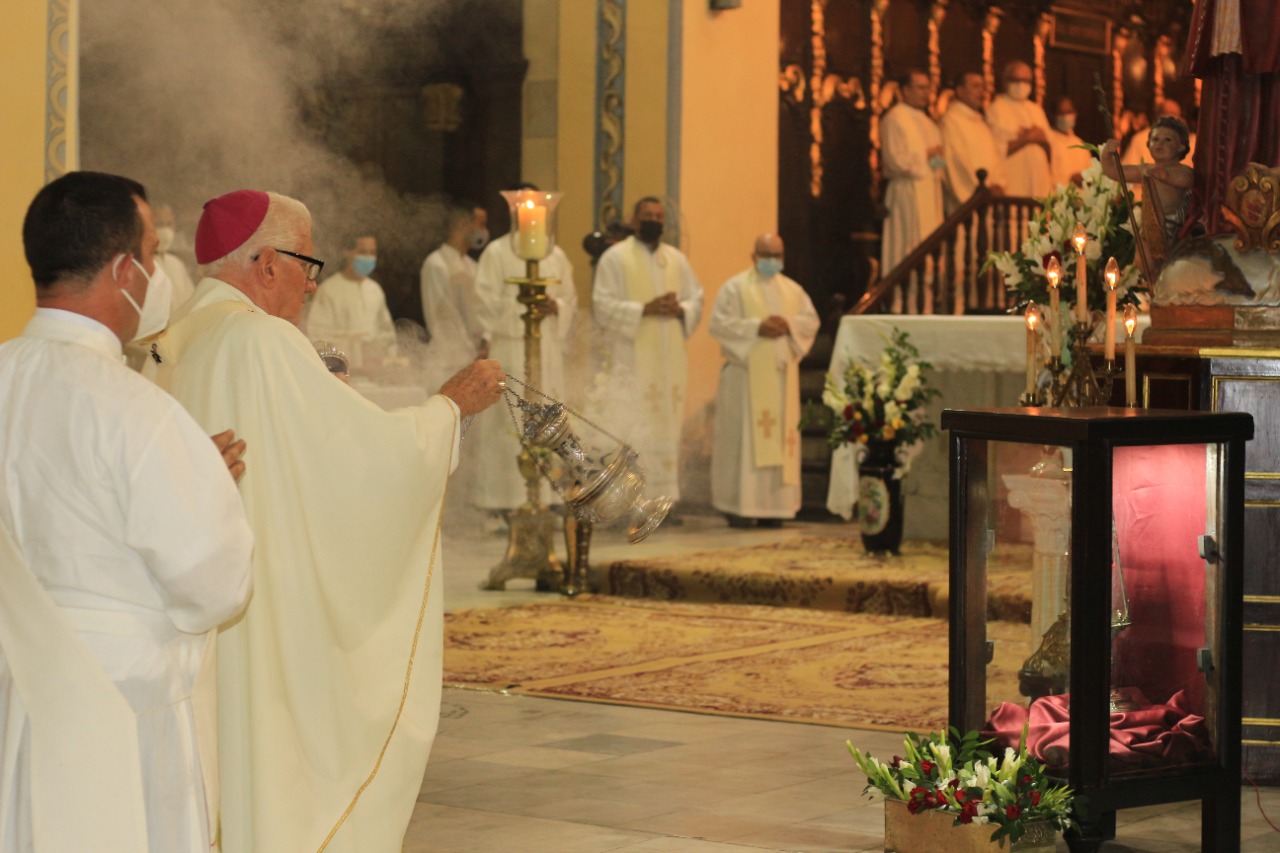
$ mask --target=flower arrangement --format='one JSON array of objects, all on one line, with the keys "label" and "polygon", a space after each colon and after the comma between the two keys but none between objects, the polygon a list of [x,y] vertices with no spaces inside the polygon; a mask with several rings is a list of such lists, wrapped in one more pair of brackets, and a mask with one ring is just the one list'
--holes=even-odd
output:
[{"label": "flower arrangement", "polygon": [[1131,198],[1122,194],[1119,183],[1103,175],[1096,148],[1090,146],[1095,155],[1089,167],[1082,171],[1082,185],[1066,184],[1050,193],[1028,223],[1028,236],[1017,252],[991,252],[985,267],[993,266],[1004,276],[1006,287],[1014,296],[1019,311],[1032,301],[1044,306],[1049,302],[1045,268],[1049,258],[1056,256],[1062,268],[1061,303],[1065,312],[1075,301],[1075,269],[1078,255],[1070,242],[1077,222],[1083,224],[1088,237],[1085,249],[1089,309],[1102,310],[1105,306],[1105,267],[1108,259],[1114,257],[1123,273],[1116,286],[1118,303],[1138,302],[1138,292],[1146,290],[1146,285],[1140,285],[1139,271],[1134,263],[1136,244],[1129,218]]},{"label": "flower arrangement", "polygon": [[909,812],[940,811],[954,816],[953,824],[988,824],[994,827],[992,842],[1008,837],[1011,844],[1023,837],[1030,822],[1045,821],[1058,832],[1074,825],[1070,815],[1075,797],[1069,786],[1051,784],[1042,763],[1027,753],[1025,727],[1017,750],[1008,747],[999,759],[984,749],[991,741],[980,741],[977,731],[961,735],[952,727],[949,740],[945,728],[924,738],[909,732],[905,739],[906,756],[896,756],[888,765],[846,743],[847,747],[868,780],[864,793],[875,787],[887,798],[905,801]]},{"label": "flower arrangement", "polygon": [[940,392],[929,387],[925,373],[933,366],[920,358],[919,351],[909,341],[907,333],[895,327],[876,367],[850,362],[839,379],[828,374],[822,402],[834,413],[827,442],[834,448],[846,442],[855,445],[855,461],[865,454],[867,445],[874,442],[884,442],[893,445],[895,460],[894,479],[901,479],[908,473],[911,463],[923,447],[923,442],[935,434],[936,426],[927,419],[927,403]]}]

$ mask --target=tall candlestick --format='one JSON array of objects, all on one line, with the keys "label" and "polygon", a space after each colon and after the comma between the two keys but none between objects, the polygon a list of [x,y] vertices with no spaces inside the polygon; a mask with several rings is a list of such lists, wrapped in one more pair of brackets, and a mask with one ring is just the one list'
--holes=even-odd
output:
[{"label": "tall candlestick", "polygon": [[1032,396],[1035,392],[1036,381],[1039,373],[1037,355],[1037,327],[1040,319],[1038,307],[1035,302],[1030,302],[1024,313],[1027,331],[1026,354],[1026,380],[1025,391],[1027,396]]},{"label": "tall candlestick", "polygon": [[543,260],[547,255],[547,208],[529,199],[517,207],[518,229],[518,257],[527,260]]},{"label": "tall candlestick", "polygon": [[1119,268],[1115,258],[1111,257],[1108,261],[1105,270],[1106,294],[1106,322],[1104,352],[1105,359],[1110,362],[1114,362],[1115,354],[1116,289],[1119,277]]},{"label": "tall candlestick", "polygon": [[1061,331],[1062,319],[1060,311],[1060,295],[1059,286],[1061,274],[1061,270],[1058,258],[1055,256],[1050,258],[1046,270],[1049,288],[1050,308],[1048,320],[1050,335],[1051,357],[1056,358],[1061,357]]},{"label": "tall candlestick", "polygon": [[1134,305],[1130,304],[1125,306],[1124,313],[1124,326],[1126,331],[1125,350],[1125,369],[1126,407],[1133,408],[1137,406],[1136,384],[1136,363],[1135,342],[1133,337],[1137,319],[1137,311]]},{"label": "tall candlestick", "polygon": [[1087,235],[1083,224],[1076,223],[1072,241],[1077,254],[1076,273],[1076,290],[1077,288],[1075,311],[1077,323],[1088,323],[1087,286],[1087,263],[1085,255],[1085,249],[1087,242]]}]

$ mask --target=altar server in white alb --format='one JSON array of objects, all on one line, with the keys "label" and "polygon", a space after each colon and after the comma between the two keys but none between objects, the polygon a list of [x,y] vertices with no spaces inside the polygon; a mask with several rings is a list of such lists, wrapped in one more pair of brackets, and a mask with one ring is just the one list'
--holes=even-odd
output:
[{"label": "altar server in white alb", "polygon": [[987,117],[997,144],[1006,155],[1007,195],[1044,198],[1054,187],[1050,158],[1049,125],[1043,108],[1031,98],[1033,84],[1031,68],[1025,62],[1015,61],[1005,66],[1002,75],[1003,93],[995,95],[987,109]]},{"label": "altar server in white alb", "polygon": [[303,324],[309,338],[333,343],[346,351],[355,368],[361,366],[367,357],[378,358],[386,355],[395,342],[395,331],[382,286],[370,277],[377,265],[377,240],[372,234],[360,233],[347,240],[343,255],[343,266],[338,272],[321,282],[310,301]]},{"label": "altar server in white alb", "polygon": [[[479,307],[479,323],[489,347],[489,357],[499,362],[506,372],[525,380],[524,320],[525,307],[517,301],[518,287],[507,280],[527,275],[526,261],[517,256],[509,233],[490,241],[480,256],[475,284]],[[515,462],[521,451],[509,410],[502,404],[480,415],[473,426],[478,453],[476,475],[469,483],[472,502],[488,511],[507,511],[522,505],[527,497],[526,483]],[[558,245],[539,264],[539,277],[555,281],[546,288],[548,301],[541,328],[539,391],[563,400],[568,390],[565,384],[565,356],[571,341],[570,334],[577,309],[577,300],[572,265]],[[543,501],[551,499],[549,489],[544,480],[541,486]]]},{"label": "altar server in white alb", "polygon": [[443,380],[478,357],[487,357],[487,349],[479,319],[479,301],[475,285],[477,263],[468,254],[469,250],[481,251],[488,242],[487,215],[483,208],[467,205],[454,205],[448,212],[449,231],[444,242],[426,257],[420,269],[420,293],[425,322],[430,336],[429,363],[436,375],[428,379],[428,386],[434,388]]},{"label": "altar server in white alb", "polygon": [[154,274],[155,232],[143,188],[129,179],[100,173],[72,172],[43,187],[30,206],[23,227],[23,243],[36,287],[37,309],[21,336],[0,346],[0,567],[0,848],[9,853],[103,851],[207,853],[217,822],[216,732],[204,712],[214,708],[213,629],[242,610],[251,593],[251,534],[228,466],[206,434],[176,401],[122,363],[122,344],[136,337]]},{"label": "altar server in white alb", "polygon": [[1073,100],[1065,96],[1057,99],[1053,112],[1053,125],[1049,133],[1052,155],[1052,164],[1055,184],[1061,187],[1078,180],[1082,172],[1088,168],[1092,159],[1090,151],[1084,148],[1085,142],[1075,132],[1077,113]]},{"label": "altar server in white alb", "polygon": [[[930,234],[943,222],[943,201],[944,148],[938,127],[927,112],[930,94],[929,77],[922,71],[913,69],[899,79],[901,100],[885,114],[881,124],[881,163],[886,182],[885,199],[888,215],[883,224],[880,276],[887,275]],[[916,288],[920,285],[913,276],[904,295],[900,287],[892,294],[891,312],[917,311]]]},{"label": "altar server in white alb", "polygon": [[708,330],[719,342],[726,362],[721,371],[716,403],[714,442],[712,457],[712,506],[726,514],[731,526],[748,526],[753,519],[761,526],[780,526],[784,519],[793,519],[801,504],[799,362],[811,348],[821,323],[809,297],[799,284],[783,274],[784,250],[782,238],[767,232],[756,239],[750,268],[729,279],[716,294]]},{"label": "altar server in white alb", "polygon": [[256,592],[243,617],[219,634],[219,712],[223,853],[268,853],[325,850],[329,853],[399,853],[439,719],[442,637],[440,514],[449,474],[458,460],[459,420],[498,400],[502,375],[495,362],[476,361],[418,407],[386,412],[331,375],[304,334],[294,325],[322,267],[313,250],[310,213],[302,203],[278,194],[243,190],[206,202],[196,235],[197,259],[206,271],[187,309],[156,345],[155,375],[202,424],[233,424],[249,445],[241,493],[256,539],[253,558]]},{"label": "altar server in white alb", "polygon": [[939,124],[945,150],[947,185],[947,208],[952,210],[970,198],[978,187],[977,171],[986,170],[986,186],[997,194],[1003,194],[1005,184],[1004,155],[998,148],[983,113],[985,86],[982,74],[975,72],[964,72],[958,79],[954,87],[954,96],[940,120]]},{"label": "altar server in white alb", "polygon": [[644,197],[634,205],[632,224],[635,234],[610,247],[599,260],[593,286],[593,316],[603,335],[614,387],[632,389],[636,416],[625,424],[619,423],[619,433],[639,451],[646,474],[646,495],[664,495],[679,500],[679,447],[683,423],[687,376],[686,341],[701,320],[704,292],[683,252],[661,241],[666,217],[664,204],[655,197]]}]

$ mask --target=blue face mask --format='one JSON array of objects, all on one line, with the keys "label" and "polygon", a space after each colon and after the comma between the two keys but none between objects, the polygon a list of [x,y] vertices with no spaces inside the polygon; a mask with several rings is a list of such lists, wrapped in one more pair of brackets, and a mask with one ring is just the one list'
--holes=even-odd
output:
[{"label": "blue face mask", "polygon": [[367,276],[371,274],[376,266],[377,259],[375,255],[356,255],[352,261],[352,267],[354,272],[361,276]]},{"label": "blue face mask", "polygon": [[770,278],[782,272],[784,265],[783,260],[774,258],[758,258],[755,263],[755,267],[758,274],[763,278]]}]

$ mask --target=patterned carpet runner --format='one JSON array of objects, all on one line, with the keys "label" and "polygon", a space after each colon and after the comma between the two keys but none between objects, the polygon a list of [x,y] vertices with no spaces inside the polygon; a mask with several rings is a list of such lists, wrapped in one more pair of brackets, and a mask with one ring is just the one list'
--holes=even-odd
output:
[{"label": "patterned carpet runner", "polygon": [[[463,611],[446,615],[445,684],[450,685],[547,697],[882,730],[933,729],[944,725],[947,717],[948,633],[945,619],[739,604],[703,604],[601,596],[585,596],[517,607]],[[994,696],[1017,696],[1017,670],[1030,651],[1030,627],[1022,621],[993,621],[987,626],[995,650],[988,691]],[[799,585],[785,584],[789,594],[798,594]]]}]

